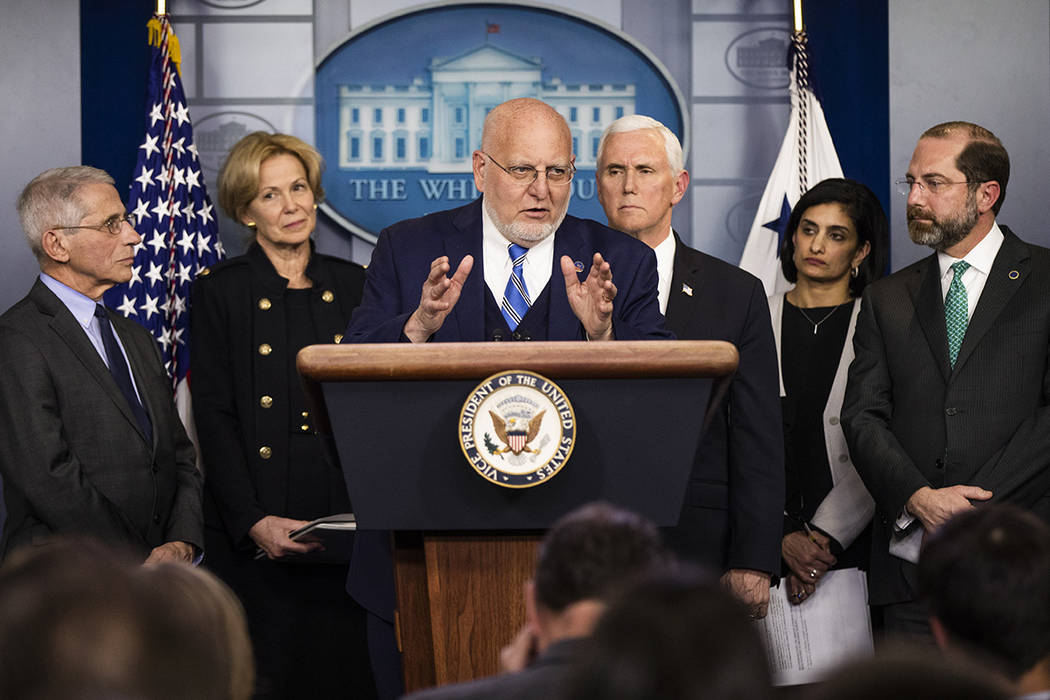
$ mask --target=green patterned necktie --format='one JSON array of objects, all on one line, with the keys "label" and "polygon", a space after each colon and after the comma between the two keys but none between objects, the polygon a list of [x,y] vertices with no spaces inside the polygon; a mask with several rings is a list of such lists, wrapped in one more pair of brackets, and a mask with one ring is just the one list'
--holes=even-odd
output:
[{"label": "green patterned necktie", "polygon": [[968,324],[968,300],[967,291],[962,282],[962,276],[971,265],[963,260],[950,265],[954,275],[944,302],[950,365],[954,367]]}]

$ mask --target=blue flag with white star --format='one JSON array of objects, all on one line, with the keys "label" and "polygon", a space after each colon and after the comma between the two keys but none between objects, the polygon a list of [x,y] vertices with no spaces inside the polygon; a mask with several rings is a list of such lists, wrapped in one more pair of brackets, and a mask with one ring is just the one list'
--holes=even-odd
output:
[{"label": "blue flag with white star", "polygon": [[109,289],[104,296],[106,305],[141,324],[153,334],[161,350],[165,366],[176,390],[184,387],[189,364],[189,298],[191,282],[199,271],[224,258],[224,253],[217,234],[217,222],[204,182],[178,68],[178,44],[166,15],[154,17],[148,24],[151,51],[145,140],[140,146],[128,200],[135,227],[144,240],[137,246],[131,281]]},{"label": "blue flag with white star", "polygon": [[785,291],[791,286],[783,276],[779,257],[791,211],[798,199],[812,186],[824,179],[843,176],[841,166],[819,101],[812,90],[806,48],[805,32],[794,35],[792,42],[791,94],[792,106],[788,129],[759,205],[739,266],[759,278],[768,296]]}]

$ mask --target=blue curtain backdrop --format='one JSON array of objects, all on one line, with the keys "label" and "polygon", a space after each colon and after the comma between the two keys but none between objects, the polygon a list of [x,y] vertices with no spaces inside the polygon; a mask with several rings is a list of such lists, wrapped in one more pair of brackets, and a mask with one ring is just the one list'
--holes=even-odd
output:
[{"label": "blue curtain backdrop", "polygon": [[155,9],[153,0],[108,0],[104,2],[80,0],[81,73],[81,130],[83,163],[106,170],[115,179],[117,190],[126,199],[136,158],[136,152],[145,134],[146,88],[150,57],[146,25]]},{"label": "blue curtain backdrop", "polygon": [[803,17],[810,39],[811,55],[826,119],[836,147],[845,176],[860,181],[872,188],[889,216],[891,187],[889,127],[888,0],[866,0],[862,2],[843,2],[839,0],[803,0]]}]

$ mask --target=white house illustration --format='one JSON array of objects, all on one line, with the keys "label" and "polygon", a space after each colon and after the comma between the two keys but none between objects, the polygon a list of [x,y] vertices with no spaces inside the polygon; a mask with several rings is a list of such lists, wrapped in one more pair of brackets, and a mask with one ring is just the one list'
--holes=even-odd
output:
[{"label": "white house illustration", "polygon": [[339,167],[351,169],[421,169],[431,172],[468,172],[471,168],[471,153],[480,143],[483,121],[489,110],[510,98],[532,97],[545,101],[560,112],[570,124],[577,167],[594,167],[599,137],[608,123],[635,110],[635,85],[624,83],[564,84],[556,78],[545,84],[542,79],[543,65],[541,58],[526,58],[487,43],[456,57],[431,59],[428,82],[416,77],[410,85],[378,85],[348,84],[339,86]]}]

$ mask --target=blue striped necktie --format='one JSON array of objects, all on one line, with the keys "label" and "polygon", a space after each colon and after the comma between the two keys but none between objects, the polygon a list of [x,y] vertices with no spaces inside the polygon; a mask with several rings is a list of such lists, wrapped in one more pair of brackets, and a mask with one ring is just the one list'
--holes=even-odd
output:
[{"label": "blue striped necktie", "polygon": [[501,306],[502,313],[511,331],[515,330],[532,304],[523,276],[523,264],[529,249],[512,243],[508,246],[509,255],[513,265],[512,273],[508,281]]}]

